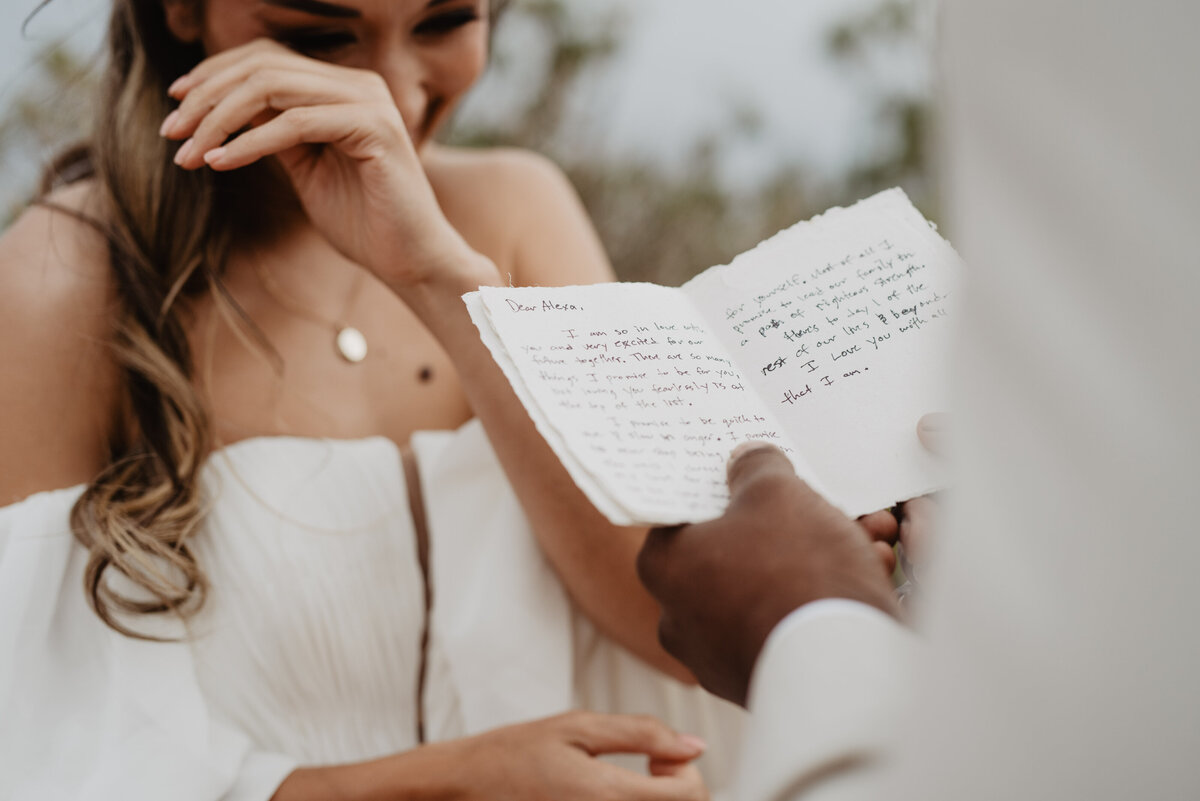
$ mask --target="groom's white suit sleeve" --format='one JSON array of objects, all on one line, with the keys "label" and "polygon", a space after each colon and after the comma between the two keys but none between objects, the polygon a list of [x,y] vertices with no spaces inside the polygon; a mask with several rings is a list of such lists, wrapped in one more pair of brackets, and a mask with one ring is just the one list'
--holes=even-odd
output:
[{"label": "groom's white suit sleeve", "polygon": [[752,726],[744,762],[740,801],[782,798],[977,801],[981,799],[1200,799],[1200,592],[1200,509],[1200,224],[1200,4],[1190,0],[946,0],[941,34],[947,230],[972,269],[960,372],[961,474],[923,601],[918,649],[889,621],[853,606],[819,608],[776,629],[760,661],[751,689]]},{"label": "groom's white suit sleeve", "polygon": [[749,801],[783,798],[819,790],[822,798],[847,780],[861,784],[888,751],[889,737],[903,714],[905,676],[901,666],[910,663],[916,646],[913,636],[876,608],[842,599],[809,603],[780,624],[767,641],[756,669],[749,701],[751,716],[744,743],[745,757],[733,798]]}]

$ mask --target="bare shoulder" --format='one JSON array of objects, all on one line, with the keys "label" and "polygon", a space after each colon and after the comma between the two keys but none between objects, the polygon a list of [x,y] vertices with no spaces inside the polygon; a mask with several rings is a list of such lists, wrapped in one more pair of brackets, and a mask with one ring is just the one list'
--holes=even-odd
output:
[{"label": "bare shoulder", "polygon": [[475,247],[491,256],[503,270],[511,272],[515,283],[545,285],[598,282],[612,279],[611,267],[576,191],[560,167],[543,155],[512,148],[476,149],[437,147],[426,154],[426,168],[447,216]]},{"label": "bare shoulder", "polygon": [[105,297],[108,289],[107,249],[104,237],[95,226],[82,219],[96,217],[91,182],[82,182],[56,191],[42,202],[31,206],[0,236],[0,284],[5,290],[1,298],[9,303],[20,300],[22,306],[32,302],[35,306],[61,301],[66,298]]},{"label": "bare shoulder", "polygon": [[[445,188],[481,199],[487,198],[501,205],[509,205],[512,200],[542,200],[574,196],[574,192],[562,169],[547,157],[530,151],[514,148],[464,148],[433,145],[426,152],[425,162],[432,179]],[[487,193],[478,191],[485,185]]]},{"label": "bare shoulder", "polygon": [[94,214],[93,191],[89,184],[79,184],[56,191],[45,203],[29,207],[0,238],[0,373],[5,379],[0,384],[0,504],[6,504],[36,491],[69,486],[90,479],[103,464],[108,427],[114,407],[117,372],[108,345],[115,302],[105,239],[97,229],[79,217]]}]

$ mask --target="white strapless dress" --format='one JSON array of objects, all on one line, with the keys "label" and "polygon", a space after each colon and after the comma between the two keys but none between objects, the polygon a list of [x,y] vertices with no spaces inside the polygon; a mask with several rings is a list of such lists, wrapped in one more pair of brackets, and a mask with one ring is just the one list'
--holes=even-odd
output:
[{"label": "white strapless dress", "polygon": [[245,440],[214,453],[202,479],[212,505],[195,547],[213,587],[207,604],[185,631],[176,621],[156,621],[154,633],[188,638],[166,643],[137,641],[116,634],[100,623],[85,601],[81,577],[86,554],[69,532],[68,515],[81,487],[39,494],[0,510],[0,799],[266,800],[296,765],[358,761],[417,746],[418,703],[429,741],[448,739],[575,708],[652,714],[710,741],[701,765],[715,790],[727,784],[743,723],[738,709],[661,676],[603,637],[574,609],[540,553],[478,422],[456,432],[430,432],[413,437],[430,534],[431,606],[424,691],[418,692],[422,634],[427,624],[422,578],[400,453],[394,443],[381,437],[350,441],[273,437]]}]

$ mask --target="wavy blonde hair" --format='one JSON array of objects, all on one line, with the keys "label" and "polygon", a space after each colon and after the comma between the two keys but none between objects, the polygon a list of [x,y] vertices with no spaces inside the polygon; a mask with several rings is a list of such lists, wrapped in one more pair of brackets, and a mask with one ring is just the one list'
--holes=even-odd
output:
[{"label": "wavy blonde hair", "polygon": [[[157,135],[158,127],[173,106],[166,92],[171,81],[190,70],[204,57],[200,46],[180,43],[168,31],[162,0],[114,0],[108,36],[108,55],[91,142],[64,153],[52,166],[43,185],[43,199],[57,184],[92,177],[100,218],[84,218],[105,234],[119,305],[114,314],[112,345],[122,376],[122,413],[110,438],[108,463],[73,506],[70,523],[75,537],[90,551],[83,579],[89,603],[108,626],[132,637],[157,639],[128,626],[127,615],[174,613],[186,618],[203,605],[209,585],[189,542],[204,514],[198,473],[212,445],[207,412],[193,382],[193,365],[185,324],[187,299],[207,290],[236,309],[219,280],[233,237],[233,215],[221,196],[228,193],[230,181],[207,170],[184,172],[173,165],[175,145]],[[167,0],[195,4],[199,13],[199,0]]]},{"label": "wavy blonde hair", "polygon": [[[84,580],[86,594],[97,615],[114,630],[141,639],[160,639],[128,626],[130,615],[175,614],[185,619],[201,608],[210,586],[190,543],[206,512],[198,474],[213,444],[206,408],[193,382],[194,369],[185,322],[188,300],[207,290],[230,319],[270,354],[270,345],[225,289],[220,277],[234,241],[258,234],[269,225],[264,210],[243,199],[255,196],[251,187],[271,180],[260,165],[228,173],[180,170],[172,163],[176,145],[157,135],[160,123],[174,107],[166,92],[173,79],[189,71],[205,57],[201,45],[178,42],[168,28],[163,3],[183,3],[200,15],[202,0],[114,0],[108,35],[108,58],[91,142],[64,153],[47,172],[40,203],[54,205],[46,196],[59,184],[93,178],[100,207],[100,218],[80,217],[104,233],[119,301],[114,320],[113,349],[122,373],[122,412],[110,440],[107,466],[87,487],[71,511],[72,533],[89,551]],[[509,2],[492,0],[492,23]]]}]

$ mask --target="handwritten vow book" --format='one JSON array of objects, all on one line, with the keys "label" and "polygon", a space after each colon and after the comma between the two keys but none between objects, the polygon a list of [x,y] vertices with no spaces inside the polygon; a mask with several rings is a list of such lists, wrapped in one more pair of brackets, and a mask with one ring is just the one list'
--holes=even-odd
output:
[{"label": "handwritten vow book", "polygon": [[852,517],[934,490],[941,483],[936,461],[921,448],[914,430],[921,415],[946,408],[943,374],[959,258],[897,188],[789,228],[728,264],[710,269],[678,289],[643,283],[556,288],[484,288],[463,298],[480,333],[548,443],[595,506],[615,524],[670,524],[718,517],[729,503],[724,468],[730,451],[743,440],[769,440],[784,449],[802,477]]}]

